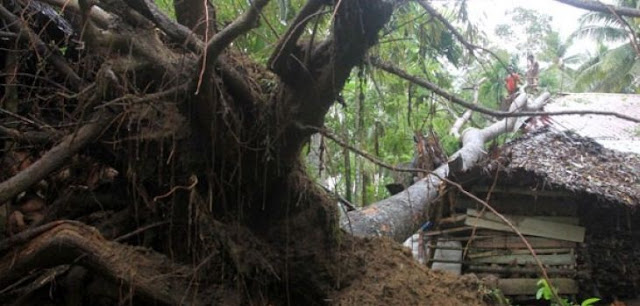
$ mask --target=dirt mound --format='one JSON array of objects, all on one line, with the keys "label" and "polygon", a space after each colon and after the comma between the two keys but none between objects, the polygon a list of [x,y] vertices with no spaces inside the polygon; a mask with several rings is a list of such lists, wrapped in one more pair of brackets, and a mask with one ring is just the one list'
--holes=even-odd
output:
[{"label": "dirt mound", "polygon": [[358,276],[347,286],[329,298],[332,303],[338,305],[392,305],[396,304],[409,305],[487,305],[482,299],[481,287],[478,279],[473,276],[456,277],[447,273],[436,271],[432,271],[413,260],[409,251],[397,243],[384,238],[364,239],[355,239],[347,252],[351,256],[355,257],[355,264],[351,267],[356,271],[349,271],[345,274],[353,273]]}]

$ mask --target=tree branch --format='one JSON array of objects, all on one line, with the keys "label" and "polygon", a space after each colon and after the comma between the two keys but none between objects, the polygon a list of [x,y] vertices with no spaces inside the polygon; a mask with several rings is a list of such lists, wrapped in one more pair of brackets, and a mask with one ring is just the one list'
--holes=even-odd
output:
[{"label": "tree branch", "polygon": [[38,160],[26,169],[0,184],[0,203],[4,203],[43,179],[53,171],[63,165],[64,161],[74,155],[87,144],[96,140],[97,136],[110,124],[112,117],[104,112],[99,112],[93,121],[80,128],[77,133],[66,136],[61,142],[46,153]]},{"label": "tree branch", "polygon": [[[450,130],[450,134],[457,138],[461,137],[460,136],[459,131],[462,126],[472,117],[473,110],[467,109],[461,117],[457,118]],[[474,99],[473,104],[477,106],[479,99],[479,87],[487,78],[482,78],[473,85],[474,94]]]},{"label": "tree branch", "polygon": [[270,0],[254,0],[251,5],[245,13],[215,35],[211,39],[206,48],[206,54],[207,60],[216,60],[219,54],[238,37],[244,34],[258,25],[258,20],[262,9]]},{"label": "tree branch", "polygon": [[612,10],[619,15],[623,16],[634,17],[640,17],[640,10],[624,7],[620,7],[611,5],[607,5],[602,3],[598,1],[584,0],[556,0],[556,1],[572,6],[583,9],[592,11],[596,11],[606,13],[610,13]]},{"label": "tree branch", "polygon": [[58,71],[66,76],[73,90],[78,90],[82,87],[83,81],[68,64],[64,58],[58,54],[51,51],[48,47],[24,22],[4,7],[0,5],[0,17],[5,20],[11,30],[18,34],[18,39],[27,42],[33,46],[37,54],[47,60],[58,69]]},{"label": "tree branch", "polygon": [[637,118],[614,112],[589,110],[564,111],[550,112],[534,112],[530,111],[514,112],[507,112],[492,110],[473,104],[462,99],[430,82],[414,76],[390,64],[383,62],[376,58],[371,58],[371,64],[387,72],[398,76],[404,79],[427,89],[431,90],[436,94],[454,103],[475,111],[481,113],[498,117],[518,117],[529,116],[552,115],[585,115],[589,114],[594,115],[612,116],[633,122],[640,123],[640,118]]},{"label": "tree branch", "polygon": [[157,7],[157,6],[152,0],[140,0],[133,3],[126,2],[128,5],[153,22],[156,26],[167,34],[175,42],[179,44],[186,44],[187,49],[197,54],[201,54],[205,44],[187,27],[174,21]]},{"label": "tree branch", "polygon": [[[138,5],[133,8],[137,10],[144,16],[150,19],[156,26],[162,30],[176,43],[181,44],[185,44],[186,49],[196,54],[203,54],[206,45],[188,28],[171,20],[168,16],[158,9],[156,5],[151,1],[147,0],[139,0],[145,3],[137,3]],[[224,55],[217,55],[214,63],[219,67],[222,72],[220,75],[233,93],[239,97],[246,101],[254,101],[249,86],[241,75],[229,64]]]},{"label": "tree branch", "polygon": [[319,0],[309,0],[301,9],[285,33],[280,39],[276,47],[270,57],[268,61],[267,67],[278,74],[281,68],[282,54],[287,55],[291,53],[295,47],[298,40],[306,27],[306,25],[318,12],[323,5],[323,1]]}]

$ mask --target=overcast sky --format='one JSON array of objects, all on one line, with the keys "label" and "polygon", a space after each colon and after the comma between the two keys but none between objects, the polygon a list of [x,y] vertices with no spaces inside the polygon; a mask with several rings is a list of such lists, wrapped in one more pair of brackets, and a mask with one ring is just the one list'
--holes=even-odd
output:
[{"label": "overcast sky", "polygon": [[[497,24],[511,23],[511,18],[506,12],[516,7],[520,7],[537,11],[552,16],[551,26],[554,30],[559,32],[562,38],[568,37],[571,33],[577,29],[579,17],[587,11],[551,0],[468,0],[469,16],[472,22],[490,37],[494,37],[494,31]],[[595,42],[588,39],[575,42],[574,47],[570,49],[569,54],[580,52],[587,50],[595,50]],[[453,3],[457,0],[435,0],[434,2],[441,4]],[[603,0],[602,2],[609,3],[613,3],[615,0]]]},{"label": "overcast sky", "polygon": [[506,23],[511,21],[506,12],[516,7],[520,7],[537,11],[552,16],[552,28],[559,32],[563,37],[567,36],[577,28],[578,24],[578,18],[586,11],[551,0],[467,0],[471,20],[480,26],[484,28],[487,33],[490,28],[492,33],[497,24]]}]

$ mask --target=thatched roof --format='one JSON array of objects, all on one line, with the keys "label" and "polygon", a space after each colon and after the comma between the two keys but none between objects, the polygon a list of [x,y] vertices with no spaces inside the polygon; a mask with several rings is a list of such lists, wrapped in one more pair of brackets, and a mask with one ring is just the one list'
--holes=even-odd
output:
[{"label": "thatched roof", "polygon": [[543,180],[544,184],[555,189],[560,188],[577,193],[584,193],[594,195],[599,199],[609,202],[614,202],[634,206],[640,204],[640,155],[632,153],[624,153],[607,149],[592,139],[580,136],[574,133],[543,130],[522,137],[499,148],[501,158],[508,157],[505,172],[517,172],[535,176],[537,181]]}]

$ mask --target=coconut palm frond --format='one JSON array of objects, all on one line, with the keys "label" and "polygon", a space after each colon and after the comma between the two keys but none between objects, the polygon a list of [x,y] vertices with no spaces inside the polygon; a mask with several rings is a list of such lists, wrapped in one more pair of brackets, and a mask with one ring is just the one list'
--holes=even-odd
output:
[{"label": "coconut palm frond", "polygon": [[624,41],[629,39],[628,32],[624,29],[616,27],[609,26],[593,25],[587,25],[581,27],[571,35],[575,38],[579,38],[590,37],[596,40],[603,41],[613,42],[620,41]]},{"label": "coconut palm frond", "polygon": [[580,26],[594,25],[615,26],[624,27],[624,23],[623,25],[618,18],[613,15],[609,13],[599,12],[590,12],[581,16],[578,21]]},{"label": "coconut palm frond", "polygon": [[636,72],[631,69],[637,66],[636,53],[630,43],[628,43],[610,50],[593,58],[582,66],[576,78],[576,89],[582,91],[615,92],[626,92],[634,80]]}]

